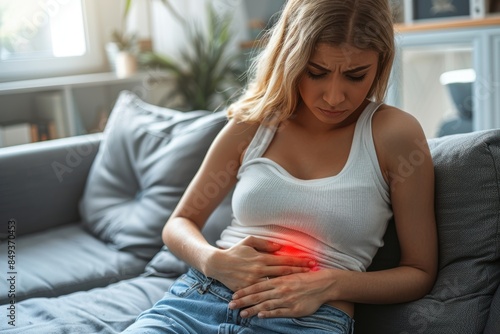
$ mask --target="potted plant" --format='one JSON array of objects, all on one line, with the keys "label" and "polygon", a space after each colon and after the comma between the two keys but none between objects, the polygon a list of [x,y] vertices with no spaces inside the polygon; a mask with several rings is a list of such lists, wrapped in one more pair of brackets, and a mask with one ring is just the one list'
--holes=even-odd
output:
[{"label": "potted plant", "polygon": [[106,50],[111,68],[119,77],[127,76],[133,73],[137,70],[137,55],[138,51],[137,34],[128,32],[126,30],[126,23],[132,4],[132,0],[125,0],[121,25],[120,29],[116,29],[112,32],[111,41],[106,46]]},{"label": "potted plant", "polygon": [[166,106],[186,111],[193,110],[214,110],[233,96],[242,86],[241,77],[244,72],[240,54],[230,54],[229,45],[232,39],[230,30],[231,18],[229,14],[218,15],[212,5],[208,2],[206,11],[207,17],[207,27],[202,27],[182,18],[171,6],[167,0],[161,0],[184,28],[187,34],[187,41],[184,49],[180,51],[180,60],[176,60],[166,55],[154,52],[145,53],[141,55],[141,63],[150,66],[156,66],[165,70],[172,75],[174,82],[174,88],[165,94],[160,103]]}]

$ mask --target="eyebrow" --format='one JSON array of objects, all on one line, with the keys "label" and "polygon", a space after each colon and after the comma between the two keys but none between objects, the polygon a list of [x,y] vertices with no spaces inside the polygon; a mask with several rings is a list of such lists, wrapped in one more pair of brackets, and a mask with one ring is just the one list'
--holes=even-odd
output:
[{"label": "eyebrow", "polygon": [[[344,71],[344,74],[351,74],[359,72],[364,70],[372,66],[371,64],[367,64],[369,65],[365,65],[357,67]],[[329,69],[325,68],[318,64],[312,62],[308,62],[309,65],[323,71],[331,72]]]}]

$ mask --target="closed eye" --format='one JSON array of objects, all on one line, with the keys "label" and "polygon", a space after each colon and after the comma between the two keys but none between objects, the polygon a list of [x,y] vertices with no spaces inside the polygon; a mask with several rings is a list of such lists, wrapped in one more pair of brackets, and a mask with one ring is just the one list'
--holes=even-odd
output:
[{"label": "closed eye", "polygon": [[[311,78],[313,80],[318,80],[324,78],[329,73],[316,73],[312,71],[308,70],[306,73],[310,79]],[[365,74],[359,75],[346,75],[346,78],[351,81],[356,82],[360,82],[364,80],[366,76],[366,72]]]},{"label": "closed eye", "polygon": [[366,75],[367,74],[362,74],[364,75],[347,75],[347,78],[352,81],[357,82],[363,81],[365,79]]},{"label": "closed eye", "polygon": [[328,74],[326,73],[315,73],[309,70],[307,70],[306,75],[307,73],[308,77],[314,80],[317,80],[322,78],[326,76]]}]

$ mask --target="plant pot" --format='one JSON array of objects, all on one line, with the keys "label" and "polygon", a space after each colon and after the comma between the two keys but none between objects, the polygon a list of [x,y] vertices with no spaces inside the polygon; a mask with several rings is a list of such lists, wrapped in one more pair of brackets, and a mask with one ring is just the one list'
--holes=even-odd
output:
[{"label": "plant pot", "polygon": [[110,67],[111,72],[115,72],[116,70],[116,58],[117,56],[120,51],[120,49],[117,43],[113,42],[108,42],[105,47],[107,59]]},{"label": "plant pot", "polygon": [[137,72],[137,60],[135,56],[130,53],[126,51],[121,51],[116,55],[115,62],[115,67],[116,65],[115,71],[116,75],[120,78],[129,76]]}]

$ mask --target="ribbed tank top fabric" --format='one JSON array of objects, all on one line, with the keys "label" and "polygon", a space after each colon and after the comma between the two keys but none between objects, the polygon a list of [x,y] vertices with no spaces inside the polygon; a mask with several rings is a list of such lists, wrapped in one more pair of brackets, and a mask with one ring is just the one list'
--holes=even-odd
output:
[{"label": "ribbed tank top fabric", "polygon": [[266,151],[276,132],[277,126],[260,126],[248,147],[238,173],[238,181],[232,198],[233,218],[230,226],[223,231],[217,245],[223,248],[229,248],[248,236],[252,235],[281,244],[282,248],[277,254],[301,256],[316,260],[319,267],[361,271],[365,271],[371,262],[378,248],[383,245],[383,237],[389,220],[392,216],[389,188],[382,175],[379,165],[372,134],[372,117],[380,105],[372,102],[363,111],[356,123],[352,144],[346,164],[338,174],[324,178],[305,180],[294,177],[284,168],[275,162],[262,156]]}]

